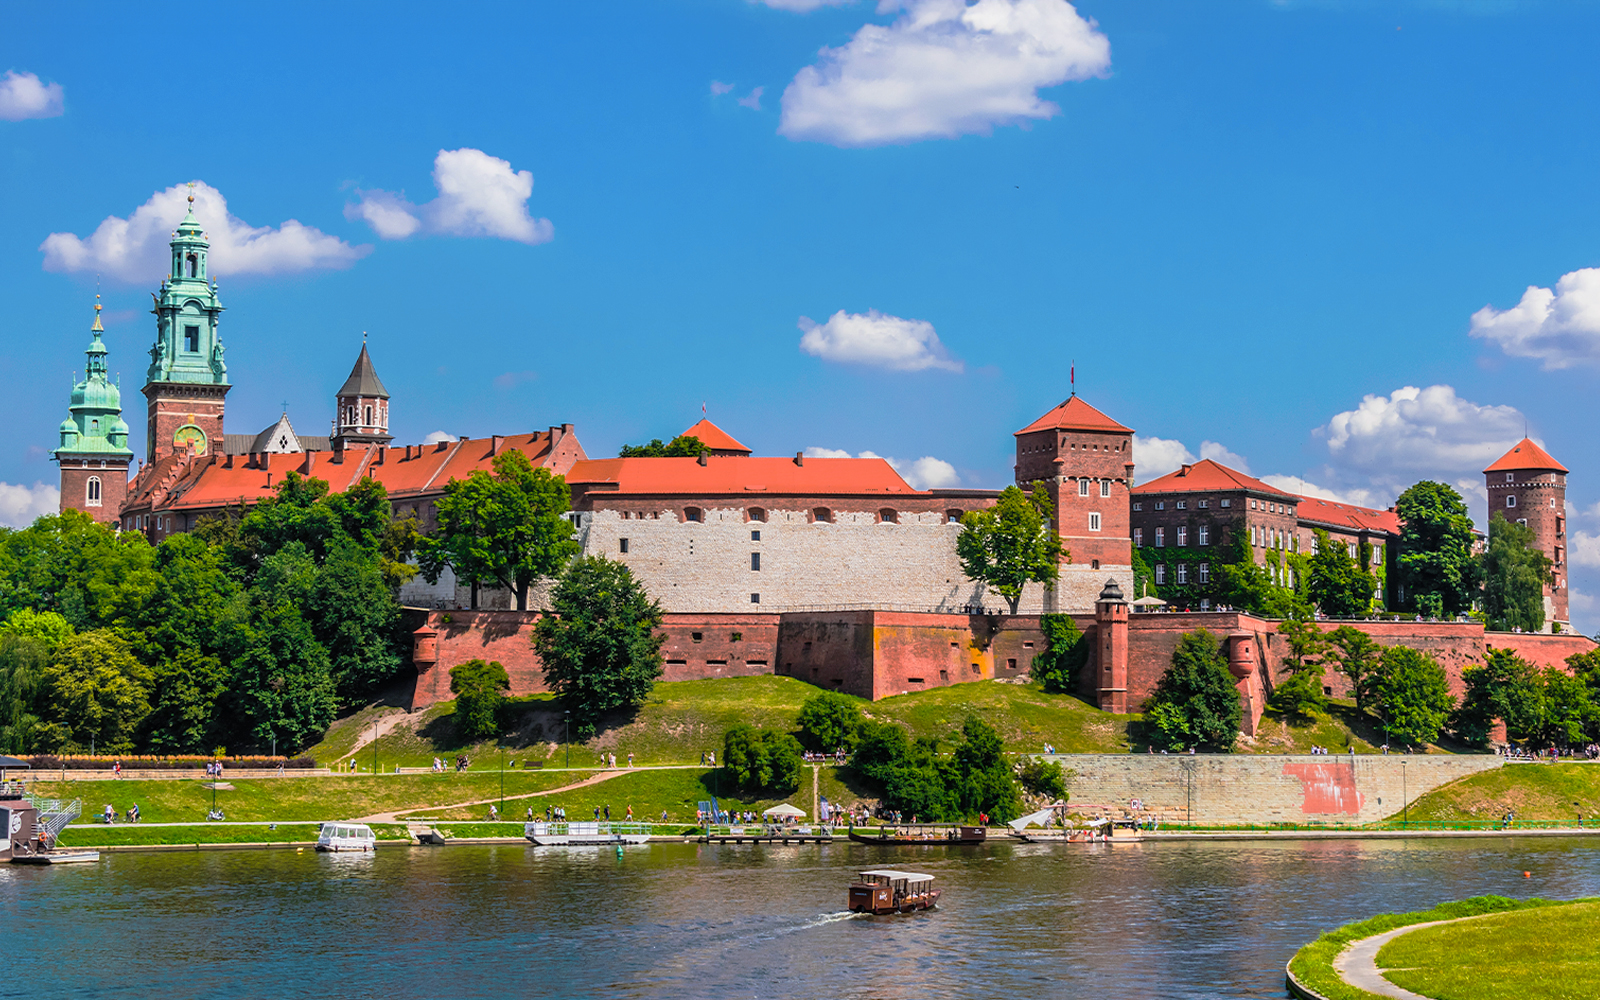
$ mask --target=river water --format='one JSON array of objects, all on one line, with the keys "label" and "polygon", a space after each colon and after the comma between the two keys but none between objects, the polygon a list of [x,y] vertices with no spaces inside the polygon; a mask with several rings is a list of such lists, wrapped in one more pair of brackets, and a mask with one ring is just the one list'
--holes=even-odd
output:
[{"label": "river water", "polygon": [[[1060,845],[994,843],[978,848],[890,849],[841,844],[797,847],[656,844],[623,851],[521,847],[382,848],[373,856],[257,851],[108,855],[96,865],[37,868],[0,866],[0,939],[8,960],[0,978],[0,997],[260,998],[697,997],[715,998],[1282,997],[1282,968],[1297,946],[1348,920],[1484,893],[1561,898],[1600,894],[1600,852],[1582,840],[1502,840],[1333,841]],[[854,869],[890,866],[932,873],[945,893],[938,912],[872,919],[844,913],[845,887]]]}]

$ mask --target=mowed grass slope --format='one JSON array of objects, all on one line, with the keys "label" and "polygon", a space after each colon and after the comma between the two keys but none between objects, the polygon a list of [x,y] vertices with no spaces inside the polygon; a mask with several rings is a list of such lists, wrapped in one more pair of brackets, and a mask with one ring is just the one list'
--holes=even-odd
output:
[{"label": "mowed grass slope", "polygon": [[1514,812],[1518,820],[1575,822],[1581,814],[1589,825],[1600,823],[1600,764],[1578,763],[1551,764],[1515,763],[1490,771],[1482,772],[1437,788],[1413,801],[1408,809],[1412,820],[1448,822],[1500,820],[1507,812]]},{"label": "mowed grass slope", "polygon": [[1600,951],[1594,944],[1600,933],[1600,902],[1592,901],[1481,917],[1459,923],[1423,928],[1397,937],[1379,951],[1376,964],[1388,980],[1405,989],[1430,997],[1465,998],[1469,1000],[1592,1000],[1600,995]]}]

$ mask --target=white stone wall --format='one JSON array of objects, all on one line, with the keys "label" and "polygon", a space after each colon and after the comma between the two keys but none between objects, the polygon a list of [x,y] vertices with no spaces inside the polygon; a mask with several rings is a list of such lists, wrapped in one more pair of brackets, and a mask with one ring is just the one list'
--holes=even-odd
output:
[{"label": "white stone wall", "polygon": [[[467,609],[471,606],[471,586],[459,583],[453,571],[445,567],[436,584],[429,584],[420,573],[399,588],[397,599],[402,606],[409,607],[446,610]],[[512,610],[515,606],[515,595],[510,591],[483,584],[479,594],[479,610]],[[551,581],[541,580],[529,588],[528,607],[531,611],[547,608]],[[416,565],[414,558],[409,564]]]},{"label": "white stone wall", "polygon": [[[1004,608],[1004,599],[963,575],[955,548],[960,525],[946,522],[942,512],[899,513],[899,523],[879,523],[874,513],[835,511],[834,523],[812,523],[806,510],[769,510],[767,522],[746,522],[744,508],[704,509],[701,522],[681,522],[679,508],[663,508],[657,516],[623,518],[619,512],[604,509],[576,516],[584,552],[625,562],[667,612],[751,612],[823,607],[869,606],[884,609],[957,611],[968,605]],[[1026,589],[1020,611],[1089,611],[1107,578],[1116,578],[1127,596],[1133,591],[1130,567],[1065,567],[1054,595],[1035,584]],[[761,553],[761,569],[751,570],[751,554]],[[628,539],[628,552],[621,552],[622,538]]]}]

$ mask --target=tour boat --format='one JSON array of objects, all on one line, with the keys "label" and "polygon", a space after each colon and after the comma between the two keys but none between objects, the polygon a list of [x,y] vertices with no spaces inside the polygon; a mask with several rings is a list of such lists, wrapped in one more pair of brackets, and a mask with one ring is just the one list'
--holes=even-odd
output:
[{"label": "tour boat", "polygon": [[879,827],[875,833],[859,833],[852,828],[849,833],[850,840],[865,844],[897,846],[909,846],[972,845],[985,843],[987,835],[987,828],[962,826],[948,827]]},{"label": "tour boat", "polygon": [[100,860],[100,852],[93,850],[52,850],[32,854],[15,854],[9,859],[12,864],[25,865],[52,865],[94,862]]},{"label": "tour boat", "polygon": [[322,823],[315,849],[322,852],[371,852],[375,850],[376,838],[371,828],[365,824],[328,822]]},{"label": "tour boat", "polygon": [[860,872],[848,891],[848,909],[853,912],[881,915],[934,909],[942,891],[932,888],[934,876],[891,870],[871,870]]},{"label": "tour boat", "polygon": [[644,844],[650,841],[649,825],[641,823],[616,823],[591,821],[569,822],[552,822],[537,821],[524,824],[524,837],[537,846],[558,846]]}]

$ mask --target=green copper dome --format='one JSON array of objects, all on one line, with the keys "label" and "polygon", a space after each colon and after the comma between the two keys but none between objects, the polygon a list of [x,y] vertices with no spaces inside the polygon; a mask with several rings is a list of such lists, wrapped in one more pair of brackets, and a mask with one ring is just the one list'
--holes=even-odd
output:
[{"label": "green copper dome", "polygon": [[102,338],[103,330],[99,316],[101,305],[97,302],[91,342],[86,352],[85,380],[74,384],[69,409],[72,415],[59,426],[60,445],[54,454],[58,460],[65,456],[131,457],[132,453],[126,446],[129,429],[121,415],[120,390],[109,378],[107,359],[108,352]]}]

